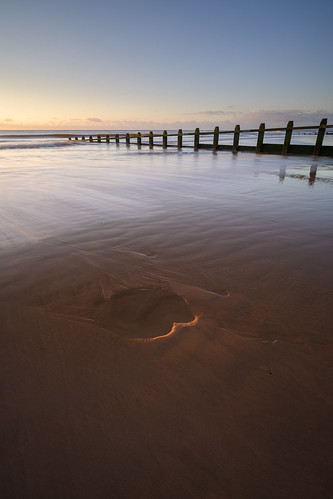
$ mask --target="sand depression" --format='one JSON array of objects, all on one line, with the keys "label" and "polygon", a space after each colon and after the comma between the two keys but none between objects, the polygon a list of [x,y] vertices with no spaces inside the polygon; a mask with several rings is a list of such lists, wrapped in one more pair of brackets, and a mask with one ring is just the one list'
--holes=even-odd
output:
[{"label": "sand depression", "polygon": [[89,317],[102,326],[108,329],[121,338],[142,341],[149,341],[167,336],[175,330],[176,325],[183,326],[192,325],[196,320],[185,299],[168,289],[150,287],[152,288],[135,288],[123,290],[115,293],[107,301],[103,298],[96,301],[93,314]]}]

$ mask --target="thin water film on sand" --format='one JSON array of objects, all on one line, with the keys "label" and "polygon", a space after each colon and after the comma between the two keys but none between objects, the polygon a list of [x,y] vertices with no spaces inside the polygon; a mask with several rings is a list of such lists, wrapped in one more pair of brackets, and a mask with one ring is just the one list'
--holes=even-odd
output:
[{"label": "thin water film on sand", "polygon": [[328,497],[331,492],[332,338],[332,272],[330,262],[332,244],[333,166],[332,159],[183,151],[139,150],[122,146],[81,144],[73,146],[0,150],[0,268],[1,378],[2,382],[4,451],[2,488],[4,497],[122,497],[162,497],[303,498]]}]

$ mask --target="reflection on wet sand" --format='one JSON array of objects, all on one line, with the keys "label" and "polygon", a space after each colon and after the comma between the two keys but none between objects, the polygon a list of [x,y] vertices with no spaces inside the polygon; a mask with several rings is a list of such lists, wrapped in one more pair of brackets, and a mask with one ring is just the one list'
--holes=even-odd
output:
[{"label": "reflection on wet sand", "polygon": [[[0,273],[1,370],[3,443],[2,497],[141,498],[259,498],[329,497],[331,492],[332,444],[332,314],[331,310],[333,273],[329,265],[332,242],[332,184],[316,180],[330,175],[319,162],[314,189],[287,174],[289,170],[308,177],[309,163],[302,167],[301,160],[206,154],[135,154],[120,146],[116,156],[88,154],[66,164],[67,153],[57,157],[55,166],[50,158],[31,158],[27,169],[19,159],[15,169],[3,173],[3,195],[0,199],[1,236]],[[277,181],[282,162],[285,167],[283,184]]]},{"label": "reflection on wet sand", "polygon": [[332,184],[333,180],[332,176],[320,176],[318,179],[317,176],[318,164],[311,164],[310,169],[309,176],[303,173],[288,173],[286,165],[281,165],[279,172],[279,178],[282,183],[286,177],[293,178],[303,180],[308,180],[308,185],[311,186],[316,182],[314,181],[325,183]]},{"label": "reflection on wet sand", "polygon": [[286,175],[286,164],[282,164],[280,168],[279,175],[280,182],[281,181],[283,181]]},{"label": "reflection on wet sand", "polygon": [[317,164],[313,164],[312,166],[311,164],[310,170],[309,185],[311,185],[315,182],[317,170]]}]

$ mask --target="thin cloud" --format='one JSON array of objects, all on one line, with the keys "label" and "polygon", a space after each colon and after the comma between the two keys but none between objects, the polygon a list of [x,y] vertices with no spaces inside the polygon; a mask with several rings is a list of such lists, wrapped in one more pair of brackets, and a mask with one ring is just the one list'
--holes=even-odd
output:
[{"label": "thin cloud", "polygon": [[[311,111],[304,109],[287,109],[281,110],[267,109],[254,109],[247,112],[241,112],[237,111],[223,114],[212,114],[207,116],[201,115],[187,118],[183,115],[184,119],[159,121],[131,120],[102,120],[96,117],[81,119],[76,118],[68,119],[60,119],[56,122],[51,121],[30,123],[13,121],[10,128],[21,129],[48,129],[52,128],[65,130],[80,129],[85,130],[88,128],[92,130],[98,129],[109,130],[129,130],[138,131],[161,130],[165,129],[170,130],[176,130],[180,128],[184,130],[193,130],[198,127],[202,130],[213,130],[215,126],[219,126],[221,130],[233,130],[236,124],[240,125],[242,129],[258,128],[261,122],[265,123],[267,128],[272,127],[285,127],[289,120],[293,120],[295,126],[311,126],[319,124],[322,118],[327,118],[330,125],[333,125],[333,112],[322,110]],[[7,129],[9,125],[9,121],[4,118],[0,120],[0,129]]]},{"label": "thin cloud", "polygon": [[101,123],[104,121],[100,119],[95,117],[91,117],[93,118],[87,118],[87,122],[88,121],[94,122]]},{"label": "thin cloud", "polygon": [[190,112],[182,113],[185,115],[221,115],[230,114],[225,111],[221,110],[209,110],[207,111],[202,111]]},{"label": "thin cloud", "polygon": [[[268,126],[286,126],[287,122],[291,120],[294,121],[295,126],[312,126],[320,123],[322,118],[327,118],[329,124],[333,124],[333,113],[323,110],[311,111],[307,110],[291,109],[276,110],[272,109],[255,109],[247,112],[235,111],[212,110],[192,112],[183,113],[183,115],[192,115],[194,119],[193,122],[197,121],[197,126],[208,128],[216,125],[225,128],[233,127],[237,123],[243,128],[254,128],[258,127],[260,123],[264,122]],[[202,120],[200,116],[207,118]]]},{"label": "thin cloud", "polygon": [[264,122],[270,126],[285,126],[289,120],[292,120],[296,126],[304,126],[308,125],[311,126],[319,124],[322,118],[327,118],[330,125],[333,121],[333,113],[322,110],[313,111],[290,109],[286,109],[284,110],[256,110],[246,113],[235,113],[234,117],[240,125],[250,126],[259,125],[259,123]]}]

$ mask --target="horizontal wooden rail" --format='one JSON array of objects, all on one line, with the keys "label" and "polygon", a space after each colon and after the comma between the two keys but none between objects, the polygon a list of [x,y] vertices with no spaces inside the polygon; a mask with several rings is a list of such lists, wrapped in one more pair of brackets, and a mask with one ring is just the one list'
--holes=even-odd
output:
[{"label": "horizontal wooden rail", "polygon": [[[327,146],[323,145],[324,136],[333,125],[327,125],[327,119],[323,118],[318,126],[294,126],[293,121],[289,121],[286,127],[281,127],[265,128],[265,123],[261,123],[259,128],[251,129],[241,129],[239,125],[235,126],[234,130],[220,130],[218,126],[212,131],[200,131],[198,127],[193,131],[184,131],[180,129],[176,132],[168,133],[166,129],[162,133],[153,131],[147,132],[130,132],[99,134],[95,136],[89,135],[88,142],[103,142],[103,138],[106,143],[113,141],[117,144],[123,139],[128,147],[131,143],[131,139],[135,139],[138,147],[144,145],[148,145],[151,149],[155,146],[160,146],[165,149],[170,147],[187,148],[217,150],[229,150],[236,154],[239,151],[249,151],[258,153],[285,154],[326,155],[333,156],[333,146]],[[292,144],[292,135],[295,130],[317,130],[317,136],[315,146],[304,144]],[[285,132],[284,140],[283,144],[265,143],[264,138],[267,132]],[[240,136],[245,133],[253,133],[257,134],[257,141],[256,145],[239,145]],[[219,137],[224,134],[233,134],[233,144],[219,144]],[[212,136],[212,143],[200,143],[200,136]],[[193,145],[183,143],[183,137],[189,137],[194,136]],[[177,145],[167,141],[169,137],[177,137]],[[69,140],[79,141],[79,136],[69,135]],[[82,136],[81,141],[86,141],[86,136]],[[142,139],[148,139],[148,142],[142,142]],[[154,139],[162,139],[155,143]]]}]

